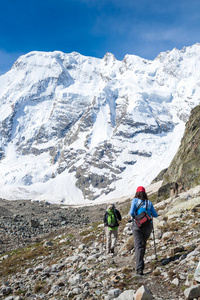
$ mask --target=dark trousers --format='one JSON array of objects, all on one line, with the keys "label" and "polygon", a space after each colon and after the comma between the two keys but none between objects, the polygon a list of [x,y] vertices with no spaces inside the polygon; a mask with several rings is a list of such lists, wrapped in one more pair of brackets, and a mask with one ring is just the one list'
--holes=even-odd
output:
[{"label": "dark trousers", "polygon": [[152,231],[153,226],[152,223],[148,224],[148,225],[141,228],[137,228],[139,227],[134,223],[133,224],[133,234],[134,240],[135,254],[136,266],[136,270],[142,269],[143,271],[144,267],[144,257],[146,249],[146,244],[149,237]]}]

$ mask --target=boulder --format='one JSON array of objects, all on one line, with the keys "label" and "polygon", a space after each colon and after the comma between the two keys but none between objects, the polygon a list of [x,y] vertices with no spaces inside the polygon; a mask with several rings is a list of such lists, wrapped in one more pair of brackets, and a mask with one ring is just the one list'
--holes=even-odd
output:
[{"label": "boulder", "polygon": [[194,275],[194,279],[198,282],[200,282],[200,259]]},{"label": "boulder", "polygon": [[186,299],[191,300],[195,298],[196,298],[200,297],[200,285],[195,285],[189,288],[184,291],[184,296],[185,294]]},{"label": "boulder", "polygon": [[169,210],[166,215],[168,215],[166,216],[172,215],[176,213],[190,210],[194,209],[195,207],[199,207],[200,205],[200,197],[195,197],[197,198],[193,198],[188,201],[181,201],[175,205],[170,209]]},{"label": "boulder", "polygon": [[123,292],[116,298],[119,300],[134,300],[134,296],[135,292],[134,290],[128,290]]},{"label": "boulder", "polygon": [[144,285],[140,287],[136,292],[135,296],[135,300],[153,300],[153,298],[149,290],[144,286]]}]

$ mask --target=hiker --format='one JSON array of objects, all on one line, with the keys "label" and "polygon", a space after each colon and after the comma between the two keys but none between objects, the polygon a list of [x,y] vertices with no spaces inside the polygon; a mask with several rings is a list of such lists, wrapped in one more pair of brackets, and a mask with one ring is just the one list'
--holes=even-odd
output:
[{"label": "hiker", "polygon": [[173,182],[173,184],[172,182],[170,186],[171,194],[171,198],[173,199],[177,197],[178,197],[178,189],[179,187],[177,182]]},{"label": "hiker", "polygon": [[[158,215],[156,211],[153,206],[152,202],[148,199],[145,189],[143,186],[139,186],[136,191],[135,197],[133,198],[129,214],[131,215],[133,222],[133,231],[134,243],[135,251],[136,267],[136,271],[138,275],[143,275],[144,265],[144,257],[146,249],[146,244],[149,237],[151,233],[153,228],[152,217],[157,217]],[[143,212],[146,211],[148,215],[148,219],[150,216],[150,220],[146,223],[145,223],[140,227],[139,228],[136,222],[135,217],[142,213]]]},{"label": "hiker", "polygon": [[122,218],[120,212],[116,209],[114,204],[110,204],[107,208],[106,212],[104,216],[104,223],[106,235],[106,248],[107,254],[112,253],[114,253],[114,249],[116,245],[117,238],[117,234],[118,226],[119,226],[118,219],[120,222]]}]

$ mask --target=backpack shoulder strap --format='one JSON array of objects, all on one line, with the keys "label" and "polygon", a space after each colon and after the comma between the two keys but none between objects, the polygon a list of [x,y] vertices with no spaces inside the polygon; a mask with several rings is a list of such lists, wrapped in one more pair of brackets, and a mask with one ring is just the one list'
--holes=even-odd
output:
[{"label": "backpack shoulder strap", "polygon": [[117,212],[116,214],[116,210],[115,208],[113,212],[114,214],[115,221],[118,227],[119,224],[118,223]]},{"label": "backpack shoulder strap", "polygon": [[106,210],[106,213],[104,215],[104,223],[107,223],[108,216],[108,212]]},{"label": "backpack shoulder strap", "polygon": [[147,210],[148,204],[148,200],[146,198],[146,212]]},{"label": "backpack shoulder strap", "polygon": [[[141,206],[142,206],[144,202],[141,202],[138,207],[137,207],[135,212],[137,212]],[[142,201],[144,201],[143,199]]]}]

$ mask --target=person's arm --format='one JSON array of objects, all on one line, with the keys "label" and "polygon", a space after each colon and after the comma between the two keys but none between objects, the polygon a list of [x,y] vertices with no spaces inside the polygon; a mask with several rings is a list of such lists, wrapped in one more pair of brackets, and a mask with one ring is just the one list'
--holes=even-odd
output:
[{"label": "person's arm", "polygon": [[133,199],[131,205],[131,207],[129,213],[133,218],[135,217],[135,213],[136,207],[135,199]]},{"label": "person's arm", "polygon": [[107,213],[105,213],[104,218],[104,224],[106,227],[107,223]]},{"label": "person's arm", "polygon": [[122,219],[120,212],[116,209],[116,215],[118,220],[121,221]]},{"label": "person's arm", "polygon": [[152,203],[151,204],[151,209],[150,207],[151,213],[151,215],[154,217],[158,217],[158,215]]}]

